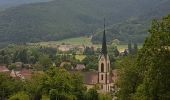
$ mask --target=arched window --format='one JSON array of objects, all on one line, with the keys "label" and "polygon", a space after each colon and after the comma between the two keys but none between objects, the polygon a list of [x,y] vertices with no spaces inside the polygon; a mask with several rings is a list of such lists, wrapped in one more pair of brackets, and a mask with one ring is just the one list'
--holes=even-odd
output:
[{"label": "arched window", "polygon": [[101,80],[103,80],[103,75],[101,75]]},{"label": "arched window", "polygon": [[104,72],[104,64],[102,62],[101,67],[101,72]]}]

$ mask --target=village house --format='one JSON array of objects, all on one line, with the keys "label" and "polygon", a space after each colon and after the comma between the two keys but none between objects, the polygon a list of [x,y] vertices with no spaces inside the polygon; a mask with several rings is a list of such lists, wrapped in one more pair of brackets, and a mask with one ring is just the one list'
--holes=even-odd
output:
[{"label": "village house", "polygon": [[6,74],[10,73],[10,71],[6,66],[0,66],[0,73],[8,73]]},{"label": "village house", "polygon": [[71,62],[62,62],[60,65],[60,67],[64,67],[64,65],[71,65]]},{"label": "village house", "polygon": [[12,70],[10,74],[10,76],[16,79],[22,79],[20,80],[30,79],[32,75],[32,71],[28,69],[23,69],[19,71]]},{"label": "village house", "polygon": [[59,45],[58,50],[63,52],[67,52],[74,49],[75,47],[72,45]]},{"label": "village house", "polygon": [[80,71],[84,70],[86,67],[84,64],[77,64],[75,68],[75,70]]},{"label": "village house", "polygon": [[85,50],[86,46],[84,45],[77,45],[76,48],[76,54],[83,54]]}]

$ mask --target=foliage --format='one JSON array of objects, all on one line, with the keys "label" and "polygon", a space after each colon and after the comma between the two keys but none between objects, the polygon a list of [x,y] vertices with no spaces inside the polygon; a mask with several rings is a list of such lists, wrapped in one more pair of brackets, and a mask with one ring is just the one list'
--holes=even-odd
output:
[{"label": "foliage", "polygon": [[30,100],[28,94],[24,92],[19,92],[9,98],[9,100]]},{"label": "foliage", "polygon": [[18,91],[22,91],[23,89],[23,87],[22,89],[23,85],[21,81],[17,80],[16,80],[12,78],[8,75],[4,73],[0,73],[0,99],[4,99],[9,97],[9,96],[14,94],[18,92]]},{"label": "foliage", "polygon": [[37,74],[39,73],[35,74],[34,73],[32,77],[31,78],[31,79],[26,80],[24,87],[25,87],[25,90],[29,96],[30,99],[33,100],[41,100],[43,92],[42,93],[43,88],[42,83],[43,85],[43,79],[45,75],[43,74],[39,74],[41,73]]},{"label": "foliage", "polygon": [[99,100],[99,94],[98,94],[96,89],[92,88],[93,89],[89,89],[87,93],[87,98],[86,96],[87,100]]},{"label": "foliage", "polygon": [[64,69],[69,70],[71,70],[73,66],[70,64],[64,64],[63,68],[64,66]]},{"label": "foliage", "polygon": [[50,66],[52,65],[52,62],[48,55],[43,55],[39,57],[39,65],[40,63],[43,67],[43,70],[45,70]]},{"label": "foliage", "polygon": [[87,55],[85,59],[83,59],[82,63],[86,65],[86,70],[93,69],[97,70],[98,69],[97,65],[98,67],[98,56],[96,55]]},{"label": "foliage", "polygon": [[[88,0],[83,1],[77,0],[53,0],[49,2],[39,3],[33,4],[23,5],[16,7],[10,8],[0,12],[0,42],[18,43],[35,42],[40,41],[59,40],[63,39],[78,36],[82,36],[91,33],[95,32],[99,28],[103,28],[101,24],[105,16],[109,20],[107,23],[110,28],[109,33],[109,40],[113,40],[113,38],[125,41],[130,38],[136,38],[136,41],[142,41],[146,36],[147,28],[149,27],[148,22],[142,22],[141,19],[148,20],[150,19],[150,14],[154,13],[156,17],[165,14],[169,13],[168,6],[169,2],[168,0],[164,1],[158,0],[151,1],[147,0],[140,1],[132,0],[120,0],[116,1],[110,0],[105,1],[101,0],[92,0],[94,1]],[[100,36],[95,35],[93,39],[94,41],[99,40]],[[141,16],[138,20],[130,20],[135,18]],[[125,22],[126,18],[131,21]],[[142,18],[144,17],[140,15],[145,15],[146,17]],[[168,5],[165,8],[164,5]],[[153,11],[149,10],[153,8]],[[151,5],[154,3],[156,5]],[[116,6],[119,5],[119,7]]]},{"label": "foliage", "polygon": [[169,58],[170,60],[170,48],[169,50],[170,44],[170,32],[169,28],[170,24],[170,15],[167,16],[160,20],[153,20],[151,29],[149,31],[151,36],[147,38],[142,49],[138,52],[137,59],[136,61],[134,57],[126,58],[121,62],[120,73],[119,85],[120,89],[118,96],[119,99],[124,100],[169,100],[170,98],[169,94],[170,88],[170,78],[169,80],[170,74],[170,69],[169,67],[170,63]]},{"label": "foliage", "polygon": [[47,95],[49,95],[51,100],[57,100],[55,99],[64,100],[72,100],[78,98],[76,99],[81,98],[82,98],[81,95],[82,97],[81,93],[83,93],[84,90],[85,92],[82,82],[82,78],[77,75],[79,74],[74,75],[73,73],[73,76],[68,72],[64,69],[57,68],[53,67],[51,67],[46,73],[46,75],[44,79],[44,88],[49,94]]},{"label": "foliage", "polygon": [[94,48],[92,47],[86,47],[84,53],[84,54],[89,55],[94,55],[95,51],[94,53]]},{"label": "foliage", "polygon": [[111,44],[108,48],[109,55],[111,55],[115,57],[118,57],[119,56],[119,52],[117,46],[113,44]]},{"label": "foliage", "polygon": [[99,96],[99,100],[112,100],[112,96],[109,94],[100,94]]},{"label": "foliage", "polygon": [[140,100],[141,98],[139,97],[143,97],[147,100],[166,100],[170,99],[169,93],[170,89],[170,78],[169,80],[170,75],[169,70],[170,72],[169,64],[170,66],[170,60],[169,62],[170,57],[170,53],[169,49],[170,43],[170,32],[169,28],[170,24],[170,15],[160,20],[154,20],[152,24],[152,26],[149,32],[150,32],[151,36],[146,39],[144,46],[141,50],[139,54],[138,61],[138,66],[140,66],[140,68],[142,80],[139,86],[138,87],[137,92],[135,96],[135,98]]},{"label": "foliage", "polygon": [[134,56],[129,56],[122,59],[122,60],[117,63],[117,68],[118,68],[120,72],[119,71],[119,76],[122,76],[119,78],[118,85],[118,86],[120,89],[118,93],[118,99],[123,100],[131,100],[134,93],[135,93],[137,85],[139,78],[138,74],[139,72],[137,67],[136,66],[136,57]]}]

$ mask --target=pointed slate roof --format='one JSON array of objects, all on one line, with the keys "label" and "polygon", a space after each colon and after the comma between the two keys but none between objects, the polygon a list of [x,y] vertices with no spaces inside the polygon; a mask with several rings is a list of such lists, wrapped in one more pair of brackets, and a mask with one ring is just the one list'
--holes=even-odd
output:
[{"label": "pointed slate roof", "polygon": [[104,21],[104,27],[103,38],[102,45],[102,49],[101,53],[106,56],[107,54],[107,49],[106,38],[105,25],[105,19]]}]

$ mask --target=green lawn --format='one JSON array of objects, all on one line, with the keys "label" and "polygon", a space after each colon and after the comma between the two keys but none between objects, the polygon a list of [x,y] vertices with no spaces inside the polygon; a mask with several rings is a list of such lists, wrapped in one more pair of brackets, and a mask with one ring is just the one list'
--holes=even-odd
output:
[{"label": "green lawn", "polygon": [[92,45],[90,38],[84,37],[77,37],[77,38],[63,39],[65,40],[55,41],[43,42],[35,43],[38,44],[43,45],[47,45],[52,44],[50,45],[55,44],[62,44],[62,43],[76,45],[86,45],[87,46]]},{"label": "green lawn", "polygon": [[[64,43],[64,44],[79,45],[92,46],[93,45],[90,38],[86,37],[75,37],[77,38],[63,39],[65,40],[55,41],[43,42],[35,43],[31,43],[35,45],[49,46],[53,46]],[[128,45],[126,44],[121,44],[117,46],[119,51],[121,51],[121,52],[128,48]],[[142,46],[142,44],[138,44],[138,48],[141,48]],[[94,45],[97,47],[101,47],[101,45],[97,44],[98,45]],[[81,57],[80,58],[81,60]]]},{"label": "green lawn", "polygon": [[[121,44],[117,46],[118,50],[122,52],[126,49],[128,49],[128,44]],[[142,44],[138,44],[138,47],[139,49],[142,48]],[[133,49],[133,45],[132,43],[132,47]]]},{"label": "green lawn", "polygon": [[85,55],[76,55],[75,58],[80,61],[81,61],[87,56]]}]

